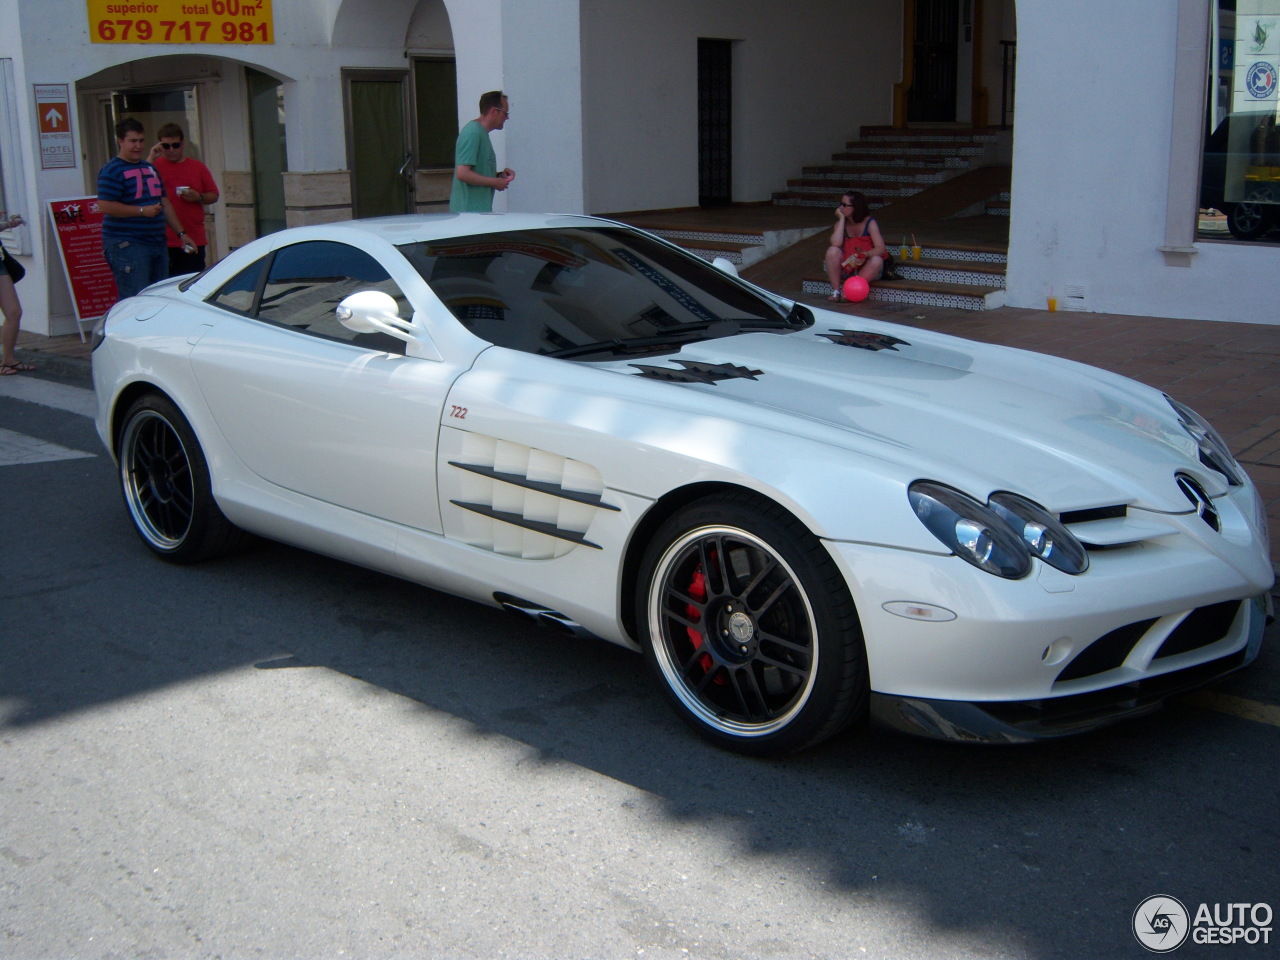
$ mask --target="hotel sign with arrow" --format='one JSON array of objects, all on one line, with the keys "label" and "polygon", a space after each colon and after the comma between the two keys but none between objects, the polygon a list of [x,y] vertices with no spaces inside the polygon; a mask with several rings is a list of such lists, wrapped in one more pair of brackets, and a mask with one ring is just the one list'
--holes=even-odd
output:
[{"label": "hotel sign with arrow", "polygon": [[33,84],[37,115],[42,169],[73,168],[77,165],[72,127],[68,84]]}]

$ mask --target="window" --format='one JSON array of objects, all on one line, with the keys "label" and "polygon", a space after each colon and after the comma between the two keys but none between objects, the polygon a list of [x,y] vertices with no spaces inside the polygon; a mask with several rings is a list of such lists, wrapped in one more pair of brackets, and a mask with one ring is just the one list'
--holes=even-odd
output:
[{"label": "window", "polygon": [[698,259],[650,237],[623,229],[568,228],[506,232],[400,245],[400,249],[454,316],[470,331],[493,344],[526,352],[596,361],[677,351],[682,344],[747,330],[785,332],[803,325],[802,313],[790,317],[782,307]]},{"label": "window", "polygon": [[1201,172],[1199,239],[1219,238],[1280,243],[1277,229],[1280,225],[1280,108],[1280,0],[1217,0],[1211,8],[1208,100],[1206,114],[1206,133]]},{"label": "window", "polygon": [[[24,169],[20,148],[21,143],[16,100],[19,89],[15,83],[13,75],[13,60],[6,58],[0,60],[0,214],[23,214],[29,223],[38,219],[21,207],[24,187]],[[30,252],[24,243],[25,229],[19,228],[2,234],[10,254]]]},{"label": "window", "polygon": [[404,354],[405,342],[381,333],[358,334],[341,325],[334,311],[343,298],[358,291],[377,290],[387,293],[398,303],[400,318],[411,319],[413,310],[396,283],[376,259],[358,248],[332,241],[311,241],[283,247],[239,273],[208,299],[212,304],[276,325],[322,338],[389,353]]}]

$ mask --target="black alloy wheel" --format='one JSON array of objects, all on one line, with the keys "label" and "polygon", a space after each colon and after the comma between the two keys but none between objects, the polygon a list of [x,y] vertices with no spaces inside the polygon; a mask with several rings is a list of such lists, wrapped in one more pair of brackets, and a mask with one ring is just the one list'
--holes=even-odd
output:
[{"label": "black alloy wheel", "polygon": [[227,551],[240,542],[243,534],[226,519],[213,499],[206,460],[189,424],[171,401],[157,393],[136,400],[126,415],[118,447],[118,460],[123,496],[135,529],[149,548],[164,559],[177,563],[193,563]]},{"label": "black alloy wheel", "polygon": [[697,501],[674,514],[658,531],[643,560],[637,603],[646,655],[669,700],[693,728],[720,745],[755,756],[791,753],[835,735],[864,713],[867,699],[865,653],[856,611],[842,576],[820,542],[796,519],[776,505],[746,492]]}]

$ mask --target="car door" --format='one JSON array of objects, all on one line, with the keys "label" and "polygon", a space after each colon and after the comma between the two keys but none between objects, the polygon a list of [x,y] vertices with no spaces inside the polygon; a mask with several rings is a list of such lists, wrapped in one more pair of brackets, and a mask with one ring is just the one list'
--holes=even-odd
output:
[{"label": "car door", "polygon": [[[362,249],[334,241],[314,240],[281,247],[242,271],[208,299],[228,314],[202,333],[190,358],[206,403],[229,448],[250,470],[268,483],[329,504],[433,532],[440,532],[435,458],[442,407],[461,366],[446,359],[422,359],[405,355],[405,342],[382,334],[355,334],[339,324],[333,310],[343,298],[359,290],[380,290],[394,297],[407,320],[415,309],[386,265]],[[408,282],[408,264],[389,264]]]}]

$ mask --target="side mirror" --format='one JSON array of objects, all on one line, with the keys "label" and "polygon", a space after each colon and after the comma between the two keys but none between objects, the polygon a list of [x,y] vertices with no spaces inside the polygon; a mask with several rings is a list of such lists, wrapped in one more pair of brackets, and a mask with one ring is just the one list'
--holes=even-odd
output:
[{"label": "side mirror", "polygon": [[735,277],[739,276],[737,268],[731,261],[723,257],[716,257],[712,262],[712,266],[720,270],[725,273]]},{"label": "side mirror", "polygon": [[335,309],[335,315],[343,326],[356,333],[382,333],[406,342],[412,342],[415,338],[412,324],[398,316],[398,310],[395,300],[389,295],[380,291],[368,290],[352,294],[343,299]]}]

